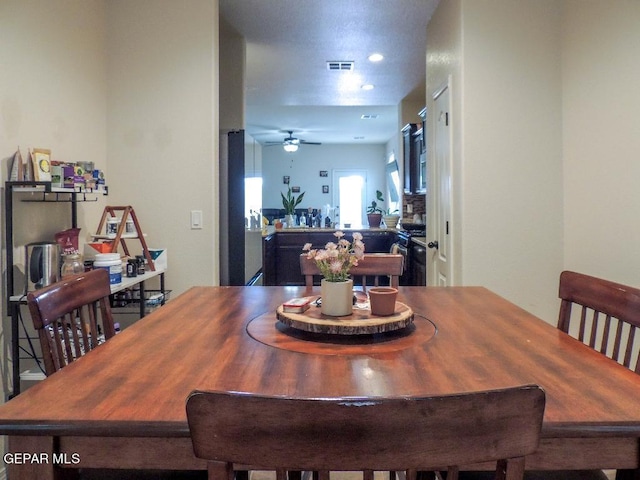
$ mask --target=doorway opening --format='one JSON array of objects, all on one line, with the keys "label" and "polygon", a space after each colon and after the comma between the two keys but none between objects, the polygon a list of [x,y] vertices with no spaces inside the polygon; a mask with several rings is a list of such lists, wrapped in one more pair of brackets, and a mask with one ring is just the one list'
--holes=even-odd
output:
[{"label": "doorway opening", "polygon": [[366,170],[336,170],[333,172],[334,198],[334,204],[336,208],[335,219],[336,225],[345,228],[360,228],[364,225],[365,207],[366,179]]}]

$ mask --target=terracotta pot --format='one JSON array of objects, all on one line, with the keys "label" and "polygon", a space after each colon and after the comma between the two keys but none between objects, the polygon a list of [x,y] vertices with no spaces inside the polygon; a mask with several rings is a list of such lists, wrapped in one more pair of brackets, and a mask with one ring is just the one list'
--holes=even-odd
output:
[{"label": "terracotta pot", "polygon": [[344,316],[352,314],[353,298],[353,280],[349,280],[341,282],[331,282],[321,279],[321,308],[322,314],[332,316]]},{"label": "terracotta pot", "polygon": [[378,213],[369,213],[371,214],[367,214],[368,223],[370,228],[379,228],[382,218],[382,214]]},{"label": "terracotta pot", "polygon": [[373,287],[368,289],[370,308],[373,315],[382,316],[386,316],[393,315],[395,311],[395,307],[398,290],[396,288],[388,287]]}]

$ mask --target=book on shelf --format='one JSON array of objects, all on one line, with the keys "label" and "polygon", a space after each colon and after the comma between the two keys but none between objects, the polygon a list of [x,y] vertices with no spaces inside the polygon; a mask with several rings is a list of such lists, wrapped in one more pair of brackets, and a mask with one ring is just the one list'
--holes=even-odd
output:
[{"label": "book on shelf", "polygon": [[51,181],[51,151],[47,149],[34,148],[31,156],[33,173],[32,180],[39,181]]}]

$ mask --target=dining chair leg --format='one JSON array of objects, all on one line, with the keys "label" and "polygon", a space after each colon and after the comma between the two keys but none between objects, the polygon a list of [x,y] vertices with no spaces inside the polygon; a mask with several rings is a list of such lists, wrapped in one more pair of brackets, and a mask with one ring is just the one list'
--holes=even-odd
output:
[{"label": "dining chair leg", "polygon": [[[511,459],[508,461],[502,460],[498,462],[498,468],[504,472],[504,478],[507,480],[518,479],[522,479],[524,474],[525,468],[525,457],[519,457],[517,458]],[[498,478],[498,475],[495,476]]]},{"label": "dining chair leg", "polygon": [[640,480],[640,469],[618,469],[616,472],[615,479],[618,480]]},{"label": "dining chair leg", "polygon": [[237,470],[239,471],[235,471],[235,480],[249,480],[249,472],[245,470]]},{"label": "dining chair leg", "polygon": [[234,480],[235,473],[233,470],[233,465],[229,463],[225,462],[215,462],[211,461],[207,463],[208,477],[209,480]]}]

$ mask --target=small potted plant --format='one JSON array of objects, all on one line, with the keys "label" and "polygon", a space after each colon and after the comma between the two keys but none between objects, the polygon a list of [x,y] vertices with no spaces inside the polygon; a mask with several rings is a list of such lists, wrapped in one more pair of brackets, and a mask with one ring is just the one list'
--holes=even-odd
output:
[{"label": "small potted plant", "polygon": [[383,220],[387,228],[396,228],[398,224],[400,217],[396,208],[393,212],[388,208],[383,214]]},{"label": "small potted plant", "polygon": [[386,226],[389,228],[395,228],[397,225],[400,217],[397,213],[397,209],[392,212],[390,209],[384,210],[378,206],[378,202],[383,203],[384,199],[380,190],[376,190],[376,200],[373,200],[367,210],[367,217],[370,228],[379,228],[383,217]]},{"label": "small potted plant", "polygon": [[370,228],[379,228],[381,223],[383,210],[378,207],[378,202],[384,202],[381,191],[377,189],[376,194],[376,200],[373,200],[367,209],[367,217]]},{"label": "small potted plant", "polygon": [[314,260],[322,276],[321,285],[321,310],[323,314],[333,316],[344,316],[352,313],[353,281],[350,277],[350,269],[364,259],[365,246],[362,240],[362,233],[354,232],[352,236],[353,241],[349,242],[342,231],[336,231],[333,235],[337,238],[337,242],[329,242],[325,245],[325,249],[313,249],[311,243],[304,244],[303,251],[307,251],[307,258]]},{"label": "small potted plant", "polygon": [[305,192],[300,193],[297,197],[292,194],[291,188],[289,188],[286,196],[281,192],[282,201],[285,212],[286,218],[286,222],[288,227],[293,227],[295,223],[295,208],[300,204],[304,197]]}]

